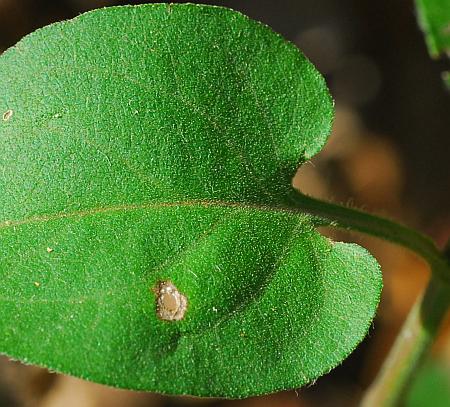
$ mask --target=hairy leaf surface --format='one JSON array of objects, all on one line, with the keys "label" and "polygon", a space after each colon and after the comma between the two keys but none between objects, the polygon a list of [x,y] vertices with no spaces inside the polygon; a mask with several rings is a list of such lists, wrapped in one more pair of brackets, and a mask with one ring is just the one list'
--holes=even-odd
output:
[{"label": "hairy leaf surface", "polygon": [[[241,397],[304,385],[337,365],[354,349],[367,332],[379,299],[381,280],[378,264],[365,250],[355,245],[331,242],[314,230],[320,220],[290,207],[291,180],[298,166],[322,149],[329,132],[334,108],[324,81],[309,61],[292,45],[266,27],[228,9],[207,6],[154,4],[98,10],[36,31],[0,57],[0,200],[0,351],[14,358],[112,386],[177,394]],[[160,319],[161,283],[170,283],[187,302],[175,321]]]}]

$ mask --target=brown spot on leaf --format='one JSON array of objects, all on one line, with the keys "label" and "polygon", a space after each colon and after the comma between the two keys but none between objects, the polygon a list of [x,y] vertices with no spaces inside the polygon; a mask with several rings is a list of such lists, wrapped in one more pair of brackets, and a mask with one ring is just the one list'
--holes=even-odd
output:
[{"label": "brown spot on leaf", "polygon": [[11,110],[7,110],[4,114],[3,112],[3,117],[2,115],[3,121],[7,121],[11,119],[13,115],[13,111]]},{"label": "brown spot on leaf", "polygon": [[187,298],[182,294],[181,294],[173,283],[169,281],[161,281],[154,290],[156,297],[157,315],[161,320],[172,321],[182,320],[187,309]]}]

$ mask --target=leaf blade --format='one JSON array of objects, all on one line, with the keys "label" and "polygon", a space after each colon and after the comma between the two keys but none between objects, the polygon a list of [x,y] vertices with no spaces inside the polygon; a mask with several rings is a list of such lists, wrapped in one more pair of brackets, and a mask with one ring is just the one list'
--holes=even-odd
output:
[{"label": "leaf blade", "polygon": [[[2,311],[0,351],[14,357],[109,385],[175,394],[242,397],[305,384],[339,363],[365,335],[378,303],[381,279],[377,263],[359,247],[331,243],[314,230],[316,219],[289,208],[290,180],[299,164],[321,150],[331,127],[332,102],[322,77],[296,48],[265,27],[225,8],[189,5],[150,5],[104,9],[37,31],[0,57],[1,110],[14,113],[0,124],[3,147],[0,151],[0,237],[4,250],[0,258],[0,301]],[[169,279],[188,300],[186,317],[171,323],[157,318],[155,286]],[[341,315],[332,304],[339,303]]]}]

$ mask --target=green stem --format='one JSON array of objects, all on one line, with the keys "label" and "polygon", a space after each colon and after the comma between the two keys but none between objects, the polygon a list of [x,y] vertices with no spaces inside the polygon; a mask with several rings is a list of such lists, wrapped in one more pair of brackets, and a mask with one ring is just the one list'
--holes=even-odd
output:
[{"label": "green stem", "polygon": [[418,232],[405,226],[384,218],[367,213],[356,209],[335,204],[323,201],[304,195],[297,191],[293,191],[290,197],[293,206],[303,211],[327,220],[330,222],[330,226],[339,227],[358,231],[387,240],[400,245],[409,249],[420,256],[429,263],[432,268],[434,273],[445,282],[450,283],[450,264],[436,247],[432,240]]},{"label": "green stem", "polygon": [[303,211],[328,220],[330,225],[355,230],[385,239],[408,248],[422,257],[429,263],[432,273],[431,279],[424,293],[416,302],[398,336],[396,341],[376,379],[362,401],[362,407],[380,407],[397,406],[401,404],[411,385],[414,375],[438,333],[441,323],[445,316],[450,305],[450,263],[447,257],[439,251],[430,239],[413,230],[389,220],[354,209],[318,200],[295,191],[291,197],[294,206]]},{"label": "green stem", "polygon": [[432,277],[423,295],[418,298],[400,332],[376,379],[365,395],[361,407],[399,406],[404,404],[405,398],[410,388],[416,372],[438,333],[441,323],[447,312],[450,302],[450,288]]}]

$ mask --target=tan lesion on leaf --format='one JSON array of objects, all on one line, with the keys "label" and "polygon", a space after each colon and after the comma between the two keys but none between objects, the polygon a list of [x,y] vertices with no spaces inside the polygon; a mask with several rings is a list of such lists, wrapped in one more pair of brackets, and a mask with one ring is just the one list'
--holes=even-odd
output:
[{"label": "tan lesion on leaf", "polygon": [[178,321],[183,319],[187,308],[187,299],[177,288],[171,281],[160,281],[153,290],[156,295],[156,311],[157,315],[161,320],[170,321]]},{"label": "tan lesion on leaf", "polygon": [[8,121],[12,118],[13,114],[13,110],[10,109],[8,110],[7,111],[3,113],[2,118],[4,122]]}]

